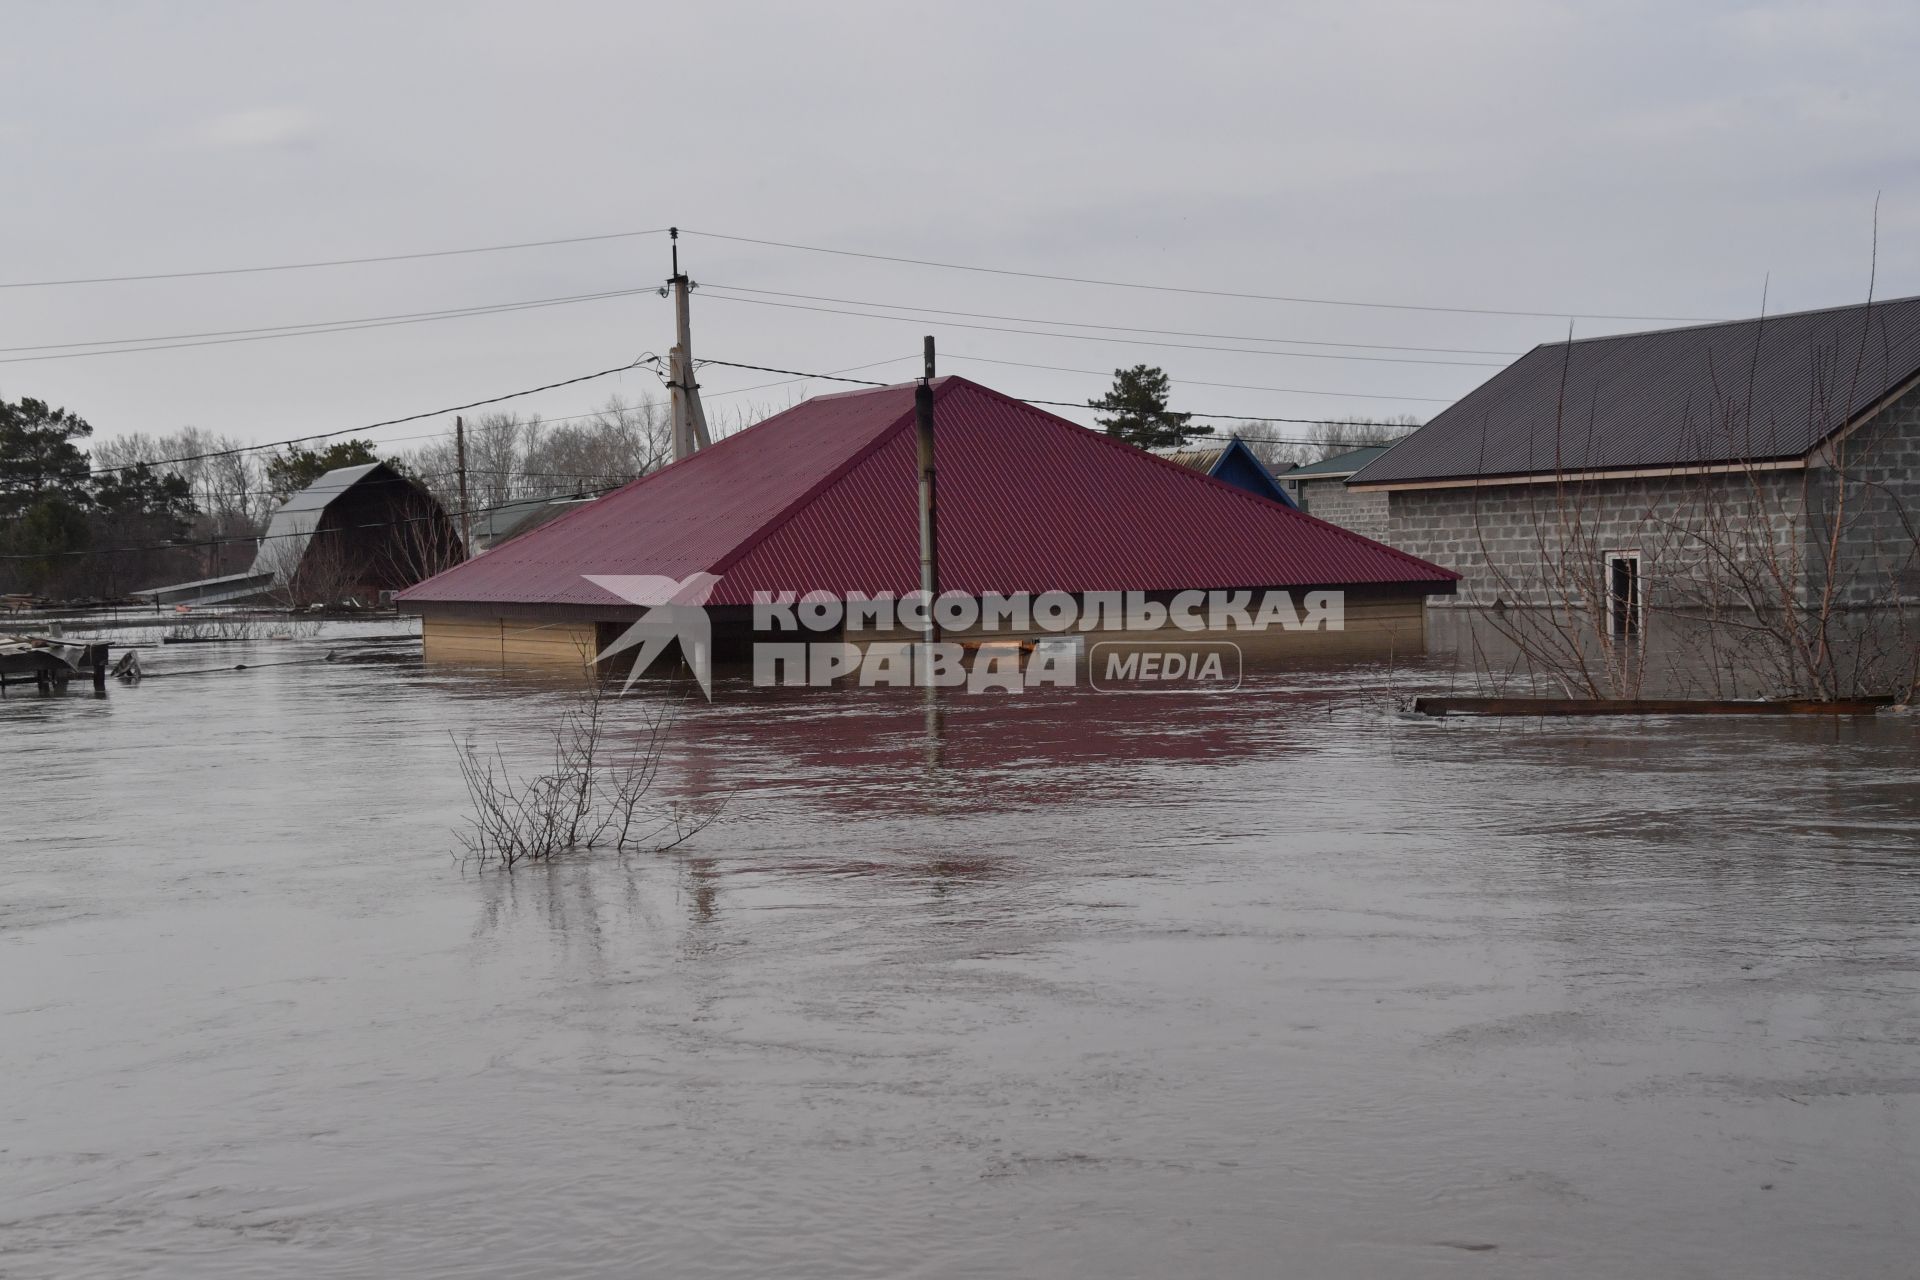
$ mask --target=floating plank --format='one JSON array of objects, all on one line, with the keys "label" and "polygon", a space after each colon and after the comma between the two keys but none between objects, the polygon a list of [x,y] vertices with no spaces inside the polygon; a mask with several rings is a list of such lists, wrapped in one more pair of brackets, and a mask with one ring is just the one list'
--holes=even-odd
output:
[{"label": "floating plank", "polygon": [[1894,702],[1892,697],[1865,697],[1835,700],[1605,699],[1447,696],[1416,698],[1414,712],[1435,716],[1458,715],[1499,716],[1566,716],[1799,714],[1818,715],[1869,715]]}]

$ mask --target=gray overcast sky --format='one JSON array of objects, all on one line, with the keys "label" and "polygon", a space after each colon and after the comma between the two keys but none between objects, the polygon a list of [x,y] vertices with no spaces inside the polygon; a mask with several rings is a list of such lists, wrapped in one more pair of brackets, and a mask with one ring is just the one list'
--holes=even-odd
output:
[{"label": "gray overcast sky", "polygon": [[[1675,317],[1753,315],[1769,273],[1772,311],[1856,302],[1867,290],[1873,197],[1881,191],[1879,295],[1920,293],[1920,7],[1910,3],[1744,4],[1694,3],[963,4],[307,3],[0,3],[0,279],[7,281],[201,269],[412,252],[667,226],[1030,271],[1358,301]],[[1569,321],[1247,301],[1121,290],[840,258],[689,236],[700,356],[814,371],[900,358],[863,376],[907,378],[923,331],[938,335],[943,367],[1020,396],[1084,401],[1124,362],[1165,366],[1183,409],[1296,417],[1435,412],[1493,369],[1330,356],[1497,363],[1503,356],[1341,347],[1319,355],[1198,351],[856,317],[722,300],[717,285],[1070,322],[1273,338],[1514,353],[1565,334]],[[351,427],[600,369],[671,344],[670,304],[647,295],[323,336],[0,364],[0,397],[40,396],[79,411],[102,435],[194,425],[258,440]],[[11,348],[383,316],[657,285],[667,272],[664,236],[397,263],[182,280],[0,290],[0,346]],[[518,402],[554,417],[659,389],[638,372]],[[725,396],[769,376],[709,369],[710,410],[836,389],[819,381]],[[1578,320],[1578,334],[1658,327],[1658,322]],[[965,356],[1058,366],[1081,374],[980,363]]]}]

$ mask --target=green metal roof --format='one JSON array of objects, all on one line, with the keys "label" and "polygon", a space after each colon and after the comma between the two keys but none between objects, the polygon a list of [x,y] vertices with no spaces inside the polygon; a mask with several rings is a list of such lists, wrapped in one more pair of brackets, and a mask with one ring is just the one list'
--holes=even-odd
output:
[{"label": "green metal roof", "polygon": [[1341,453],[1312,464],[1298,465],[1278,474],[1280,479],[1288,480],[1318,476],[1342,476],[1352,474],[1389,450],[1393,446],[1370,446]]}]

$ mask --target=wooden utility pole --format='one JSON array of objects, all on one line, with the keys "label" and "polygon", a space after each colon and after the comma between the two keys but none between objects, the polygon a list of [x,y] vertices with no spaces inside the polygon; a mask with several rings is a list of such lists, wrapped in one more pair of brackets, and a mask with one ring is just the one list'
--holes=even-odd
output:
[{"label": "wooden utility pole", "polygon": [[469,559],[473,556],[471,512],[468,487],[466,453],[463,418],[456,415],[456,464],[462,535],[462,559]]},{"label": "wooden utility pole", "polygon": [[677,246],[678,228],[669,228],[672,247],[672,274],[668,281],[675,303],[676,341],[669,355],[669,380],[673,459],[678,462],[711,443],[694,373],[694,363],[691,349],[689,293],[693,285],[679,267]]},{"label": "wooden utility pole", "polygon": [[924,670],[931,675],[931,646],[939,642],[939,631],[935,613],[935,603],[939,591],[934,436],[934,416],[932,380],[935,376],[935,341],[932,335],[924,337],[924,376],[915,391],[915,413],[918,450],[921,591],[926,604],[924,642],[927,647]]}]

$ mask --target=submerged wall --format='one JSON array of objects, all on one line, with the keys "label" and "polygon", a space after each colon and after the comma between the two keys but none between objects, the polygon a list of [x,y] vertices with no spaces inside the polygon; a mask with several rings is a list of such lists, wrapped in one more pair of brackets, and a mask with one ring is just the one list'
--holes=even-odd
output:
[{"label": "submerged wall", "polygon": [[[1347,591],[1339,629],[1241,631],[1233,628],[1188,631],[1170,625],[1152,630],[1072,631],[1090,645],[1105,640],[1169,644],[1229,641],[1239,646],[1247,663],[1283,664],[1291,660],[1346,657],[1371,658],[1424,653],[1426,601],[1420,596],[1368,588]],[[423,653],[426,661],[483,665],[498,668],[581,668],[626,627],[626,622],[473,616],[431,612],[423,617]],[[795,633],[753,633],[746,617],[716,619],[713,638],[718,666],[751,663],[750,642],[756,639],[779,642],[844,640],[854,644],[897,644],[915,635],[899,629]],[[1026,639],[1049,634],[1039,629],[989,631],[978,627],[942,635],[950,640]]]},{"label": "submerged wall", "polygon": [[593,622],[561,621],[543,622],[518,619],[427,615],[422,622],[423,656],[429,662],[480,664],[502,667],[566,667],[579,670],[599,652],[596,627]]},{"label": "submerged wall", "polygon": [[1802,476],[1798,471],[1758,471],[1744,474],[1504,485],[1390,491],[1387,544],[1462,573],[1458,604],[1541,604],[1598,589],[1607,552],[1640,552],[1648,605],[1657,608],[1692,603],[1725,579],[1715,548],[1730,547],[1748,567],[1777,562],[1786,581],[1795,582],[1801,563]]},{"label": "submerged wall", "polygon": [[[1133,629],[1062,632],[1081,637],[1089,647],[1105,640],[1132,644],[1226,642],[1237,644],[1248,662],[1282,664],[1293,659],[1349,656],[1363,658],[1424,653],[1425,649],[1425,600],[1419,596],[1391,597],[1370,596],[1356,590],[1347,593],[1340,630],[1290,630],[1275,628],[1245,632],[1229,626],[1189,631],[1170,625],[1148,630]],[[1048,634],[1035,629],[1022,632],[977,628],[942,632],[942,639],[967,642],[1014,638],[1027,639]],[[897,630],[847,631],[842,638],[853,644],[895,644],[916,638],[917,633]]]}]

